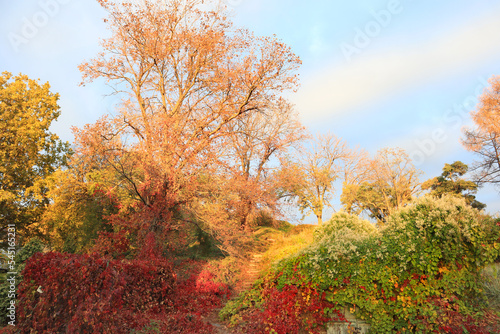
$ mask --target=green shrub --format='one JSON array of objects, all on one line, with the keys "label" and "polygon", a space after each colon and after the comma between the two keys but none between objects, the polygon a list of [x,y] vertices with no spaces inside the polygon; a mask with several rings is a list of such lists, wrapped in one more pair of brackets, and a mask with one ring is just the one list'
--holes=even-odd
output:
[{"label": "green shrub", "polygon": [[325,242],[330,244],[332,240],[339,240],[346,236],[348,237],[351,233],[355,235],[364,236],[376,234],[377,230],[375,226],[367,220],[362,219],[355,215],[348,214],[344,212],[338,212],[333,215],[330,220],[317,227],[314,232],[314,236],[315,242],[321,243],[322,239],[326,239]]},{"label": "green shrub", "polygon": [[275,220],[270,212],[269,212],[265,210],[260,210],[256,215],[251,224],[253,226],[269,227],[273,227],[276,225]]},{"label": "green shrub", "polygon": [[326,300],[339,308],[347,307],[354,311],[356,316],[369,322],[373,333],[404,332],[490,332],[482,318],[484,305],[480,302],[483,296],[482,284],[478,278],[483,267],[496,259],[499,254],[499,229],[486,230],[483,226],[496,224],[492,219],[481,216],[479,212],[467,205],[463,199],[444,197],[440,199],[425,196],[390,216],[387,223],[379,232],[368,222],[344,213],[337,214],[327,223],[316,230],[314,243],[295,256],[283,260],[261,286],[267,289],[274,286],[279,290],[308,283],[317,286],[318,291],[326,293]]},{"label": "green shrub", "polygon": [[[44,251],[45,245],[37,238],[33,238],[23,247],[17,251],[15,258],[15,270],[11,271],[17,273],[16,278],[16,286],[18,286],[22,279],[21,272],[25,267],[27,260],[36,253]],[[0,313],[2,316],[0,319],[0,327],[7,325],[8,318],[4,315],[7,315],[7,308],[11,299],[8,297],[9,293],[9,287],[8,282],[3,278],[0,284]]]}]

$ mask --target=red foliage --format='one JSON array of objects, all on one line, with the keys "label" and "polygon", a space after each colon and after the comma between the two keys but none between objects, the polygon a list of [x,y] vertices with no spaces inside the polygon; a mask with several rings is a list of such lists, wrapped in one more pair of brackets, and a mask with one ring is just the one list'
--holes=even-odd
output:
[{"label": "red foliage", "polygon": [[178,278],[175,290],[173,293],[174,304],[175,308],[187,313],[200,314],[206,314],[215,308],[221,307],[224,299],[230,297],[231,292],[228,285],[217,281],[217,277],[210,271],[205,268],[209,267],[208,262],[191,260],[183,260],[178,263],[175,268],[178,273]]},{"label": "red foliage", "polygon": [[171,305],[170,296],[175,280],[170,263],[158,258],[128,261],[109,260],[93,255],[72,255],[51,252],[44,254],[38,253],[29,260],[23,273],[23,280],[19,287],[19,315],[21,331],[35,330],[40,333],[58,332],[79,333],[102,331],[117,333],[128,333],[131,328],[140,328],[150,318],[149,314],[158,313]]},{"label": "red foliage", "polygon": [[431,302],[440,307],[439,327],[441,332],[446,333],[453,334],[472,333],[479,334],[500,333],[500,319],[493,314],[486,314],[480,318],[469,315],[465,315],[459,312],[459,306],[453,302],[455,301],[439,298],[437,298]]},{"label": "red foliage", "polygon": [[213,282],[214,275],[209,272],[204,270],[197,274],[193,274],[187,279],[182,281],[178,281],[173,297],[175,309],[181,312],[200,316],[207,313],[215,308],[221,307],[223,298],[229,297],[229,290],[226,284]]},{"label": "red foliage", "polygon": [[130,245],[129,241],[126,236],[126,232],[122,230],[118,232],[99,232],[99,236],[92,250],[101,256],[110,256],[113,258],[120,259],[124,258],[126,254],[130,249]]},{"label": "red foliage", "polygon": [[139,258],[161,258],[162,256],[162,250],[161,248],[156,241],[154,232],[149,232],[146,236],[143,244],[140,250],[139,254]]},{"label": "red foliage", "polygon": [[146,243],[141,253],[145,257],[141,259],[129,260],[117,260],[101,257],[96,254],[88,255],[63,254],[53,252],[44,254],[38,253],[28,260],[19,289],[18,325],[16,329],[23,333],[34,329],[38,333],[130,333],[131,329],[141,330],[154,325],[160,332],[177,333],[213,333],[213,327],[201,318],[222,304],[222,299],[228,295],[228,289],[226,285],[214,282],[212,274],[207,271],[196,272],[186,279],[178,279],[171,264],[160,256],[159,250],[152,235],[146,237]]},{"label": "red foliage", "polygon": [[[305,329],[309,333],[319,333],[317,328],[332,320],[341,321],[346,321],[345,317],[339,312],[333,309],[336,306],[326,301],[324,292],[320,292],[310,283],[303,283],[299,286],[293,285],[286,285],[280,290],[274,286],[268,288],[263,291],[263,296],[265,296],[265,301],[263,305],[263,311],[257,314],[258,318],[253,320],[253,324],[258,321],[266,325],[259,328],[254,328],[254,332],[263,332],[268,333],[272,331],[279,334],[293,334],[298,333]],[[325,309],[329,309],[337,315],[325,314]]]},{"label": "red foliage", "polygon": [[175,288],[172,292],[170,298],[172,302],[172,313],[165,315],[161,319],[160,333],[195,333],[199,334],[203,333],[212,334],[214,330],[211,324],[205,322],[204,318],[213,310],[221,307],[224,299],[229,297],[229,291],[228,286],[222,283],[218,283],[214,281],[214,275],[206,270],[201,269],[206,263],[191,261],[185,261],[176,269],[183,272],[186,275],[179,275]]}]

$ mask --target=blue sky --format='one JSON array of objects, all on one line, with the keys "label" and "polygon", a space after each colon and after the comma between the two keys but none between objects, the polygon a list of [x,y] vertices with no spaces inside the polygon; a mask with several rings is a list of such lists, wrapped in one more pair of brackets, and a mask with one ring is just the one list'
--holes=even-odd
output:
[{"label": "blue sky", "polygon": [[[232,9],[236,25],[243,26],[260,35],[277,35],[303,59],[300,90],[289,97],[295,104],[302,120],[312,133],[332,132],[354,146],[358,145],[373,153],[384,147],[402,147],[414,158],[417,166],[425,172],[422,181],[439,174],[444,164],[459,160],[471,164],[475,157],[460,146],[461,127],[470,125],[469,112],[474,108],[477,96],[486,86],[488,77],[500,73],[500,3],[492,0],[465,1],[357,0],[346,1],[332,0],[297,1],[293,0],[225,0]],[[99,39],[109,34],[102,20],[105,14],[94,0],[0,0],[0,71],[19,73],[50,82],[53,92],[60,92],[62,113],[53,130],[65,140],[72,141],[70,126],[82,126],[113,110],[113,100],[103,96],[106,88],[98,83],[82,87],[78,85],[82,78],[76,66],[97,54]],[[500,211],[500,198],[494,189],[485,186],[478,194],[478,200],[485,202],[491,214]]]}]

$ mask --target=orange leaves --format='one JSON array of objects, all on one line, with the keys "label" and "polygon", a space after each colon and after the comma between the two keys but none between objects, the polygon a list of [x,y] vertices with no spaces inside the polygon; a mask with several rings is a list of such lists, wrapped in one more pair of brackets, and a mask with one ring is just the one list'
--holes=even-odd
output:
[{"label": "orange leaves", "polygon": [[480,97],[479,106],[478,104],[477,110],[471,113],[473,121],[484,131],[492,133],[500,133],[500,76],[493,76],[489,81],[491,86],[487,89],[484,92]]},{"label": "orange leaves", "polygon": [[104,116],[94,123],[85,125],[83,129],[79,129],[75,127],[72,128],[75,137],[76,149],[80,157],[85,158],[87,163],[98,165],[109,159],[112,159],[114,155],[118,155],[121,154],[121,149],[120,134],[119,130],[114,128],[113,124],[109,120],[107,116]]},{"label": "orange leaves", "polygon": [[[101,77],[129,95],[124,95],[124,107],[113,121],[115,129],[122,136],[133,135],[138,143],[147,143],[147,147],[136,147],[142,150],[153,150],[157,152],[146,152],[145,158],[157,153],[182,162],[169,164],[177,169],[194,164],[211,164],[216,157],[215,151],[220,149],[218,138],[227,135],[228,125],[244,114],[266,109],[277,99],[283,90],[293,88],[297,83],[292,72],[296,69],[300,61],[286,46],[272,38],[258,38],[247,32],[234,30],[223,12],[211,11],[203,12],[198,7],[199,1],[174,1],[162,6],[147,0],[143,5],[117,4],[105,1],[100,3],[110,12],[111,28],[116,35],[103,44],[104,51],[95,59],[80,66],[84,79],[88,81]],[[165,148],[158,152],[157,147]],[[95,132],[100,129],[88,129]]]},{"label": "orange leaves", "polygon": [[471,113],[472,118],[475,124],[475,129],[467,128],[463,129],[464,135],[462,142],[466,149],[476,153],[480,156],[482,160],[476,162],[472,167],[475,172],[474,181],[480,183],[486,182],[495,184],[500,182],[500,155],[499,157],[500,145],[499,137],[500,131],[500,76],[493,76],[489,81],[491,85],[480,97],[476,110]]},{"label": "orange leaves", "polygon": [[445,273],[451,271],[447,268],[445,267],[441,267],[439,268],[438,269],[439,273]]},{"label": "orange leaves", "polygon": [[[277,109],[286,104],[281,99],[282,92],[297,88],[298,82],[295,72],[301,61],[285,44],[273,37],[258,37],[247,31],[235,29],[224,11],[205,6],[197,0],[159,2],[150,0],[140,2],[115,2],[100,0],[100,4],[108,11],[108,24],[114,36],[102,42],[102,51],[93,59],[80,65],[84,83],[100,78],[106,80],[122,99],[122,104],[116,112],[82,129],[75,129],[78,156],[89,169],[97,168],[107,175],[106,181],[122,194],[128,194],[128,199],[122,198],[133,210],[136,227],[145,225],[155,229],[176,229],[181,227],[180,221],[213,226],[233,228],[235,197],[246,197],[239,190],[246,187],[247,192],[254,195],[243,200],[256,207],[256,197],[270,192],[257,174],[265,174],[264,165],[272,154],[302,137],[292,131],[300,127],[292,121],[280,128],[276,137],[265,137],[267,132],[259,132],[263,137],[261,142],[246,142],[248,149],[258,153],[257,172],[243,182],[237,168],[226,159],[234,152],[233,139],[242,137],[235,131],[248,130],[237,127],[244,117],[251,119],[256,114],[277,114]],[[291,108],[284,108],[280,111],[286,116],[292,113]],[[262,117],[261,125],[269,121],[271,117]],[[239,184],[235,187],[227,183],[234,180]],[[220,188],[213,193],[213,187]]]}]

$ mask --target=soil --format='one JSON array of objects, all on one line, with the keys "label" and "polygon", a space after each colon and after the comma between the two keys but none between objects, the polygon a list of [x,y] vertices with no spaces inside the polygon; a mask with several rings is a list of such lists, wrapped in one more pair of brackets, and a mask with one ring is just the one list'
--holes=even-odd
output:
[{"label": "soil", "polygon": [[218,314],[220,310],[221,309],[216,309],[207,316],[206,320],[215,328],[216,332],[213,333],[216,334],[232,334],[237,333],[231,329],[219,320]]}]

